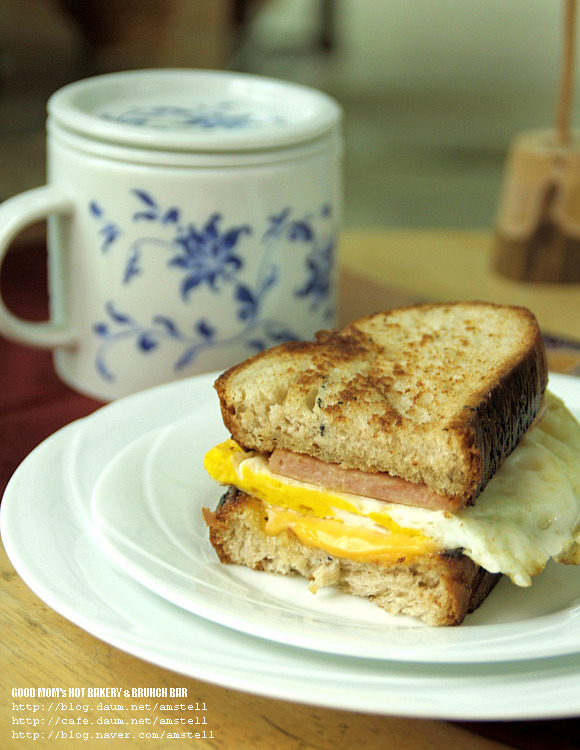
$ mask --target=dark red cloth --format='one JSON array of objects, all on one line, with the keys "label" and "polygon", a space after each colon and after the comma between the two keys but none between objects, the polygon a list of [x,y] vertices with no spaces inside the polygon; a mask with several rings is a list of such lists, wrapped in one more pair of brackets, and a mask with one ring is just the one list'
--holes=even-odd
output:
[{"label": "dark red cloth", "polygon": [[[63,426],[96,410],[102,403],[76,393],[60,382],[54,371],[50,352],[18,345],[0,337],[0,496],[16,467],[35,446]],[[16,314],[34,320],[42,320],[47,317],[46,272],[46,257],[44,242],[31,243],[9,253],[2,270],[0,281],[5,301]],[[559,721],[460,723],[463,727],[521,750],[569,750],[580,747],[580,721],[572,719]]]},{"label": "dark red cloth", "polygon": [[[54,373],[51,352],[20,345],[0,336],[0,498],[9,479],[19,464],[34,447],[63,426],[96,410],[103,403],[74,392],[60,381]],[[18,246],[10,251],[3,264],[0,283],[4,300],[14,313],[24,318],[37,321],[47,319],[48,313],[46,274],[46,253],[43,239]]]}]

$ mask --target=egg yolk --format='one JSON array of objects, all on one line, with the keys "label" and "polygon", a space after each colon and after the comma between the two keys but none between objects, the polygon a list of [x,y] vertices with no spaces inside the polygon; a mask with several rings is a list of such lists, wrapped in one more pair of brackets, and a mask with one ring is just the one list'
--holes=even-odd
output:
[{"label": "egg yolk", "polygon": [[[439,545],[419,531],[398,526],[386,513],[371,513],[365,520],[356,503],[344,495],[337,495],[317,487],[274,475],[267,469],[265,460],[243,450],[234,440],[230,439],[216,446],[206,454],[204,465],[211,477],[221,484],[231,485],[263,502],[263,531],[272,536],[287,530],[292,531],[303,544],[321,549],[330,554],[362,562],[393,562],[439,551]],[[359,517],[361,523],[348,523],[338,516],[342,511]]]}]

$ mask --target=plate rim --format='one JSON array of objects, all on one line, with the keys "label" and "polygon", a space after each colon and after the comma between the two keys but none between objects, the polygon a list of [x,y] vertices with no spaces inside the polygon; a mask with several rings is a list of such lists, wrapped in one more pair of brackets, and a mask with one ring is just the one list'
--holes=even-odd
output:
[{"label": "plate rim", "polygon": [[[90,618],[84,618],[64,607],[57,592],[47,597],[38,581],[27,579],[26,571],[20,569],[20,554],[7,535],[6,508],[16,503],[16,493],[27,464],[38,461],[40,450],[53,449],[58,441],[66,442],[64,432],[70,424],[49,438],[30,454],[12,479],[12,499],[4,505],[10,494],[5,494],[0,515],[0,528],[5,548],[15,568],[32,591],[56,611],[94,636],[132,655],[175,672],[210,683],[258,695],[340,710],[353,710],[368,713],[449,720],[506,720],[570,718],[577,715],[580,708],[580,656],[570,659],[557,657],[518,664],[506,671],[483,665],[483,669],[450,669],[439,682],[446,700],[433,703],[431,691],[432,671],[421,672],[411,698],[406,697],[410,688],[399,684],[406,678],[408,669],[422,665],[381,664],[380,669],[370,660],[332,659],[308,654],[310,679],[304,680],[304,673],[296,663],[304,661],[301,649],[284,649],[265,642],[260,643],[259,657],[264,649],[277,661],[277,676],[284,674],[283,682],[269,674],[253,681],[254,671],[247,680],[239,673],[232,673],[231,667],[185,663],[182,655],[155,652],[159,647],[151,631],[140,641],[127,642],[126,633],[105,631]],[[255,639],[223,629],[194,617],[186,620],[187,627],[199,631],[201,638],[222,638],[221,644],[230,649],[235,645],[235,658],[240,651],[253,652]],[[147,607],[158,607],[158,598],[131,581],[130,588],[146,599]],[[318,666],[328,675],[327,692],[313,693],[319,671],[313,666]],[[545,699],[540,701],[521,700],[530,688]],[[451,685],[460,697],[453,702],[447,697]],[[79,420],[84,429],[95,415]],[[63,479],[59,477],[64,497],[67,491]],[[118,401],[94,413],[118,406]],[[70,499],[66,506],[69,512],[74,513]],[[351,687],[351,692],[344,694],[345,683]],[[176,618],[175,607],[171,608],[170,617]],[[188,649],[195,652],[195,643],[189,643]],[[469,699],[471,687],[475,698]],[[249,662],[250,671],[256,666]]]},{"label": "plate rim", "polygon": [[[122,569],[139,583],[173,604],[216,624],[276,643],[344,657],[430,664],[472,664],[508,662],[567,655],[580,652],[580,633],[575,641],[570,639],[570,617],[577,618],[578,603],[526,619],[496,623],[486,622],[454,628],[404,627],[398,627],[396,621],[387,619],[383,633],[379,622],[368,630],[368,637],[378,639],[370,643],[356,637],[349,645],[348,627],[335,638],[324,614],[314,610],[294,613],[292,606],[283,614],[282,596],[271,604],[265,603],[267,616],[252,620],[253,608],[237,610],[235,605],[212,598],[207,583],[193,576],[199,588],[190,591],[182,577],[190,575],[176,564],[177,554],[171,559],[173,539],[160,523],[148,492],[146,477],[135,494],[138,500],[128,517],[120,519],[127,527],[136,511],[139,519],[134,530],[135,538],[121,537],[122,531],[112,525],[106,511],[117,504],[107,498],[113,497],[119,474],[124,472],[127,460],[137,461],[142,469],[150,468],[158,449],[167,451],[167,443],[180,436],[180,431],[207,417],[201,410],[141,436],[117,455],[100,475],[91,500],[92,517],[96,532],[108,553]],[[160,550],[139,550],[137,537],[147,538],[164,534],[169,552],[164,556]],[[260,596],[266,578],[255,576],[255,584],[247,583],[255,571],[249,571],[244,577],[246,588]],[[236,582],[236,571],[216,570],[217,575]],[[191,507],[200,508],[204,501],[197,491]],[[550,569],[563,575],[568,571],[551,562]],[[192,543],[191,558],[199,558],[200,551]],[[567,626],[568,639],[562,644],[562,628]],[[105,501],[105,517],[96,511],[95,504],[100,508]],[[202,520],[198,519],[195,530],[204,532]],[[288,590],[289,584],[282,579],[279,584]],[[195,476],[204,474],[200,463]],[[349,628],[356,631],[356,623],[351,623]],[[195,559],[204,568],[203,560]],[[580,399],[574,408],[580,409]],[[420,634],[413,640],[413,633]]]}]

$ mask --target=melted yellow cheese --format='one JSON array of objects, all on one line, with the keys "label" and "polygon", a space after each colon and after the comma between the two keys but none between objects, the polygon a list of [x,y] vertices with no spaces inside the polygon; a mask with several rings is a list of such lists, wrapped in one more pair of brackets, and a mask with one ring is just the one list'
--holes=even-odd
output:
[{"label": "melted yellow cheese", "polygon": [[303,544],[321,549],[332,555],[349,559],[359,562],[370,562],[393,563],[437,551],[437,545],[425,537],[410,530],[402,530],[398,533],[390,533],[378,528],[374,529],[348,523],[335,519],[322,519],[312,515],[304,515],[294,511],[267,505],[265,512],[264,530],[266,534],[275,535],[287,530],[292,531]]},{"label": "melted yellow cheese", "polygon": [[289,528],[304,542],[338,556],[359,560],[394,560],[444,549],[460,548],[477,563],[491,572],[502,572],[520,586],[530,585],[532,576],[541,571],[550,557],[562,562],[580,563],[580,426],[559,399],[548,393],[546,413],[537,425],[530,429],[487,486],[475,505],[455,514],[390,503],[339,492],[327,492],[320,488],[271,473],[263,456],[245,452],[231,439],[208,451],[205,460],[206,471],[219,483],[233,486],[263,501],[268,510],[267,534]]}]

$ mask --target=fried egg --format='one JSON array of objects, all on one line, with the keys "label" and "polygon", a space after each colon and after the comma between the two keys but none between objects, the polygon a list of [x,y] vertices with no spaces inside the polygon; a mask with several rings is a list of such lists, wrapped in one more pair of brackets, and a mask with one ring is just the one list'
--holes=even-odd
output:
[{"label": "fried egg", "polygon": [[216,446],[205,455],[205,467],[212,478],[221,484],[233,486],[262,502],[264,514],[263,528],[266,534],[277,534],[289,529],[304,543],[324,550],[330,554],[359,561],[390,562],[448,550],[459,550],[491,573],[504,573],[518,586],[530,586],[532,577],[543,569],[550,558],[563,563],[580,564],[580,425],[558,397],[547,392],[545,414],[525,435],[488,484],[473,506],[451,513],[376,500],[353,494],[332,491],[275,474],[269,470],[267,456],[245,451],[232,438]]}]

